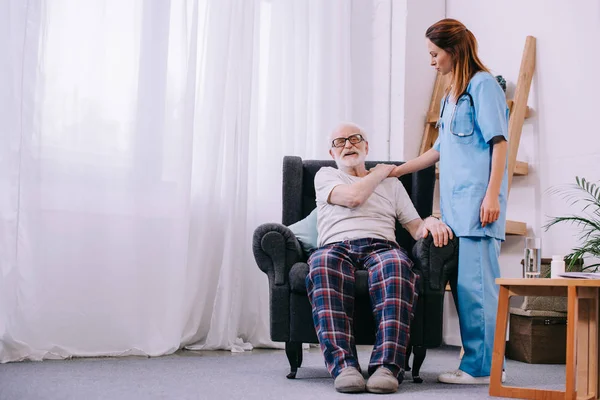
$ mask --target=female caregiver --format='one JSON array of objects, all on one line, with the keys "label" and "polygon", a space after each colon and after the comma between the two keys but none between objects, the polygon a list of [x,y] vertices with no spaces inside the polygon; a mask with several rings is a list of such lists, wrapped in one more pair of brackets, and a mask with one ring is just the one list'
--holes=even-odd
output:
[{"label": "female caregiver", "polygon": [[438,375],[439,382],[458,384],[489,384],[498,295],[495,279],[500,276],[499,259],[500,244],[505,238],[507,183],[507,139],[508,111],[505,95],[496,80],[478,58],[476,37],[460,22],[452,19],[443,19],[426,30],[426,40],[431,59],[431,65],[442,75],[451,74],[451,83],[441,103],[438,123],[439,135],[432,149],[395,169],[391,175],[399,176],[425,168],[440,161],[440,205],[443,221],[450,226],[459,240],[459,260],[457,294],[459,322],[464,353],[458,370]]}]

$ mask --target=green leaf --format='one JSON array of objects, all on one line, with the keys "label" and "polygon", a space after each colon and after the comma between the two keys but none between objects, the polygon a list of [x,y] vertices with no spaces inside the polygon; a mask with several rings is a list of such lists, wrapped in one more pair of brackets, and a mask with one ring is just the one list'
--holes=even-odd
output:
[{"label": "green leaf", "polygon": [[[574,248],[565,258],[568,264],[570,270],[579,262],[583,262],[586,256],[600,258],[600,187],[597,183],[588,181],[583,177],[575,176],[576,185],[565,185],[551,188],[547,191],[552,195],[558,195],[564,199],[570,206],[575,206],[581,203],[580,212],[565,216],[550,217],[544,226],[546,231],[555,225],[563,223],[568,223],[579,228],[579,246]],[[597,270],[600,264],[593,264],[584,268]]]}]

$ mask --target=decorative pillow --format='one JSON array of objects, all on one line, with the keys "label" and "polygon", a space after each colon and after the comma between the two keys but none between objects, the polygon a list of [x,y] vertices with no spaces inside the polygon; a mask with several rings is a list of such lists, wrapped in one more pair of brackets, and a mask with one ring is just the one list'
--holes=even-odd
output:
[{"label": "decorative pillow", "polygon": [[318,238],[317,229],[317,208],[315,208],[307,217],[293,224],[288,227],[294,234],[299,241],[304,251],[307,253],[317,248],[317,242]]}]

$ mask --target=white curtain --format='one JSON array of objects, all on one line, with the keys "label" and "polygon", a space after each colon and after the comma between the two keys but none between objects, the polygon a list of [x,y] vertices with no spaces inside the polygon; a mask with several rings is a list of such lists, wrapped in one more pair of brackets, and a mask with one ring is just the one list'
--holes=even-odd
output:
[{"label": "white curtain", "polygon": [[298,155],[304,158],[319,159],[330,159],[328,141],[331,130],[341,122],[354,120],[352,82],[363,77],[353,76],[351,50],[353,45],[351,26],[353,3],[360,0],[316,0],[298,1],[272,0],[262,5],[262,35],[263,53],[261,58],[260,131],[252,154],[256,155],[257,188],[254,207],[260,220],[269,220],[275,210],[279,222],[281,213],[281,164],[283,155]]},{"label": "white curtain", "polygon": [[162,355],[183,347],[240,351],[257,346],[273,346],[268,333],[268,293],[266,276],[256,268],[251,252],[251,233],[259,223],[280,220],[281,160],[286,153],[309,157],[327,157],[325,137],[338,121],[351,119],[349,5],[346,1],[175,0],[153,1],[5,0],[0,5],[0,152],[0,362],[31,359],[133,354]]}]

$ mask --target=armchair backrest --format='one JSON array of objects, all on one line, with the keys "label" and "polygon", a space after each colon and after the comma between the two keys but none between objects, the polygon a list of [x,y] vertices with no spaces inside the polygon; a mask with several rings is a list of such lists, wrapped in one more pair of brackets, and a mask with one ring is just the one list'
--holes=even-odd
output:
[{"label": "armchair backrest", "polygon": [[[318,170],[323,166],[336,167],[334,160],[304,160],[296,156],[285,156],[283,162],[283,196],[282,223],[288,226],[306,217],[316,206],[316,197],[314,185],[314,178]],[[435,167],[431,167],[399,178],[413,202],[417,211],[423,219],[432,214],[435,179]],[[405,249],[410,250],[415,241],[397,222],[396,235],[398,244]],[[381,163],[399,165],[404,162],[376,161],[366,161],[366,168],[370,169]]]}]

